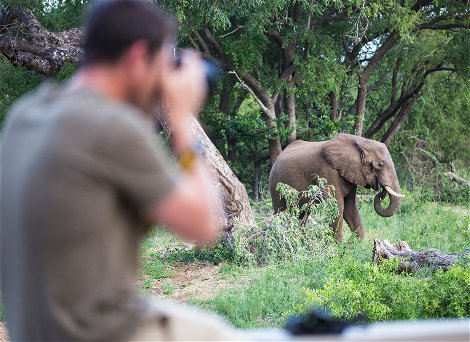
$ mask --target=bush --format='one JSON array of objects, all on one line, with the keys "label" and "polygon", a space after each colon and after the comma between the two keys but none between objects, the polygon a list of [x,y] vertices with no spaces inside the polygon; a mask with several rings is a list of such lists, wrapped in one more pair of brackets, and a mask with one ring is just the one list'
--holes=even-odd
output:
[{"label": "bush", "polygon": [[236,258],[234,253],[234,249],[229,245],[226,240],[223,240],[214,246],[206,247],[193,246],[189,247],[185,244],[181,244],[173,247],[165,252],[168,256],[168,260],[174,261],[185,262],[200,261],[212,263],[217,265],[225,261],[234,262]]},{"label": "bush", "polygon": [[[300,193],[286,184],[277,184],[281,194],[287,203],[287,210],[273,216],[271,209],[267,210],[257,216],[257,226],[238,226],[232,235],[228,236],[215,246],[209,247],[189,247],[184,244],[170,246],[165,253],[172,260],[186,262],[197,260],[218,264],[224,261],[232,262],[241,265],[264,265],[277,261],[296,260],[303,255],[307,254],[311,256],[328,254],[332,254],[332,246],[335,238],[329,225],[337,215],[337,204],[334,198],[334,188],[326,184],[326,180],[320,180],[318,185],[313,185],[306,191]],[[306,212],[311,213],[303,225],[299,218]],[[309,200],[301,207],[298,200],[301,196]]]},{"label": "bush", "polygon": [[316,289],[305,289],[305,304],[296,307],[296,311],[304,311],[310,305],[328,307],[334,317],[349,319],[363,315],[373,321],[427,318],[460,317],[470,316],[470,268],[459,266],[454,266],[446,272],[441,270],[429,275],[421,275],[396,274],[396,260],[389,261],[379,266],[369,263],[348,258],[344,260],[333,259],[327,270],[328,277],[323,287]]},{"label": "bush", "polygon": [[[307,254],[313,256],[320,254],[332,254],[331,248],[334,238],[329,225],[338,214],[337,204],[334,198],[334,188],[326,184],[326,180],[321,180],[318,185],[311,185],[307,191],[300,192],[285,184],[279,183],[277,188],[287,205],[287,209],[275,215],[270,213],[259,220],[256,227],[245,226],[239,227],[233,234],[234,258],[240,263],[261,265],[277,261],[296,260],[303,255]],[[301,197],[307,199],[307,203],[300,206],[298,201]],[[305,213],[310,213],[306,220]]]}]

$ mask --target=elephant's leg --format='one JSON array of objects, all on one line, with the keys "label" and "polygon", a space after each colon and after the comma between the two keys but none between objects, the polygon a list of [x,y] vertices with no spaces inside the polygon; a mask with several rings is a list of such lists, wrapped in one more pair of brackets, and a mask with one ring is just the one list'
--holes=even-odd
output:
[{"label": "elephant's leg", "polygon": [[355,187],[346,197],[344,203],[344,218],[349,226],[351,231],[355,233],[356,237],[362,239],[364,236],[364,229],[357,206],[356,191]]},{"label": "elephant's leg", "polygon": [[342,227],[343,221],[344,203],[344,199],[341,197],[336,197],[336,198],[338,205],[338,212],[339,212],[337,217],[331,225],[332,228],[335,234],[336,240],[341,243],[342,237]]}]

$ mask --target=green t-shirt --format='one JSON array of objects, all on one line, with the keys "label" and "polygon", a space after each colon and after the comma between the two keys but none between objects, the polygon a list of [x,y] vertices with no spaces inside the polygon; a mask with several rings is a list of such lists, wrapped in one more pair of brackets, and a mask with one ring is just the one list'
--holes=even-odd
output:
[{"label": "green t-shirt", "polygon": [[58,87],[46,85],[19,101],[10,112],[1,137],[1,291],[7,324],[12,340],[127,339],[138,325],[144,302],[136,294],[139,243],[146,231],[145,224],[146,212],[173,189],[178,173],[153,135],[151,128],[141,112],[129,105],[111,101],[90,90],[68,92]]}]

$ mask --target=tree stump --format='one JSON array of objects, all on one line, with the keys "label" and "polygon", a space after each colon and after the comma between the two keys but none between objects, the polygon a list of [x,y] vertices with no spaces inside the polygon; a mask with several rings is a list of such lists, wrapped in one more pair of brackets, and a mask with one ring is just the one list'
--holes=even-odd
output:
[{"label": "tree stump", "polygon": [[462,253],[452,253],[448,254],[433,248],[427,249],[423,251],[413,251],[405,241],[401,241],[397,244],[390,244],[388,240],[381,241],[377,239],[374,239],[373,256],[373,263],[378,264],[383,260],[398,258],[400,262],[398,271],[411,273],[415,272],[419,269],[425,267],[435,270],[441,269],[446,270],[458,260],[468,258],[470,255],[470,249]]}]

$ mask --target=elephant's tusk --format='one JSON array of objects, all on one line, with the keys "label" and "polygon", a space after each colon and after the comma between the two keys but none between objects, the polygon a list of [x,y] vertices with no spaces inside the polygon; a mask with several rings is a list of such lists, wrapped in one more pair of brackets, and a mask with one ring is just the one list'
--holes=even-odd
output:
[{"label": "elephant's tusk", "polygon": [[391,195],[393,196],[402,198],[405,197],[404,195],[397,193],[390,188],[389,186],[386,186],[384,187],[387,192]]}]

